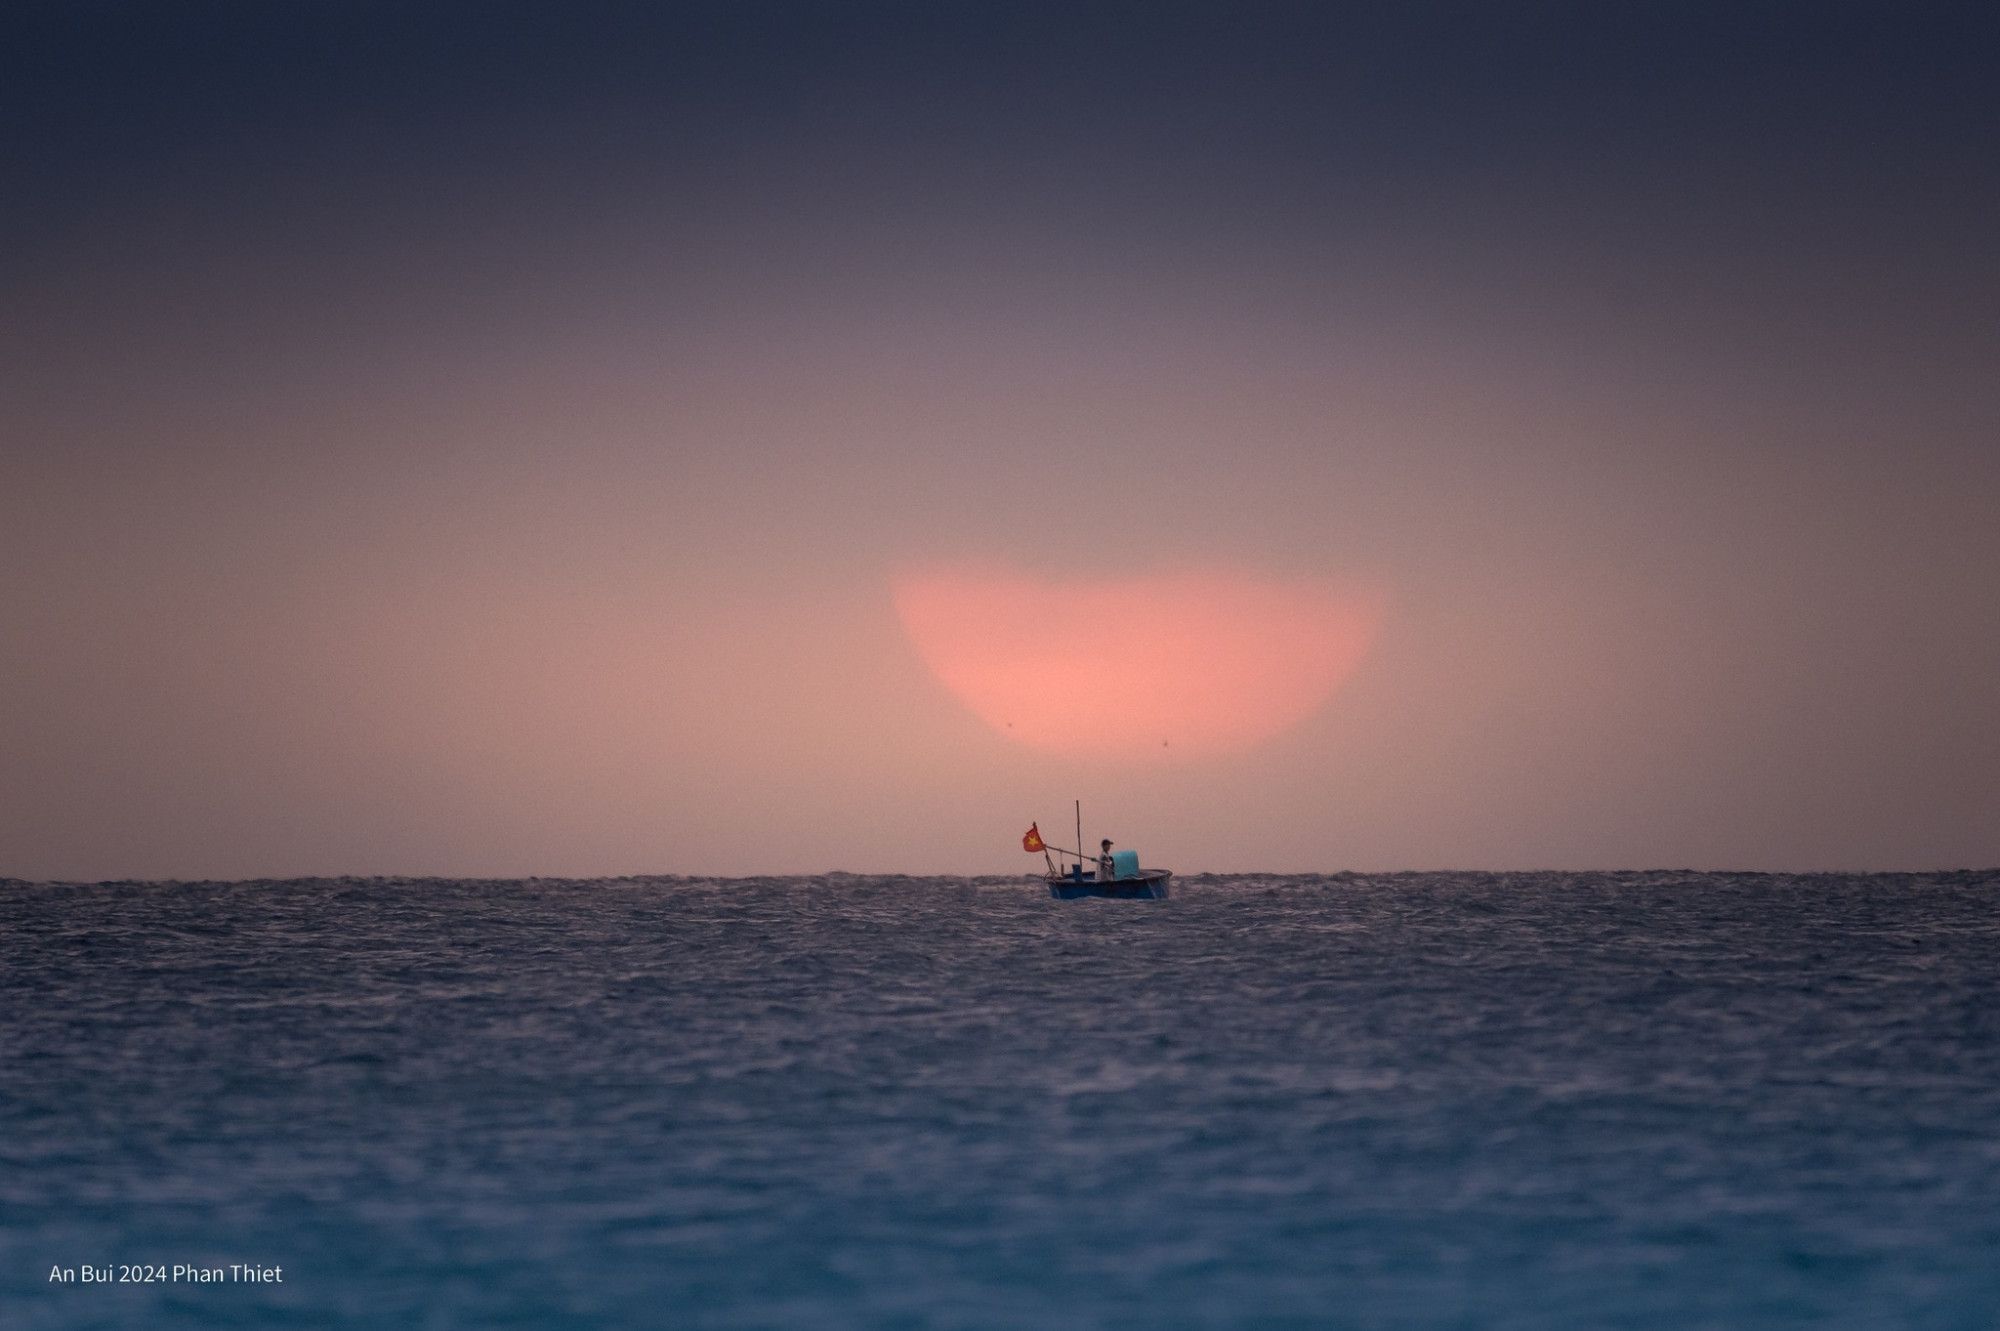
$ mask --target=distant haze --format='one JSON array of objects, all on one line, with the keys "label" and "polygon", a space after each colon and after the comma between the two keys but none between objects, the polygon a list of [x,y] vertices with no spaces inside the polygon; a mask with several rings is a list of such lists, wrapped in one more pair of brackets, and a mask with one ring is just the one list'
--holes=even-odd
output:
[{"label": "distant haze", "polygon": [[[1109,764],[1183,762],[1251,748],[1313,714],[1347,678],[1372,643],[1380,610],[1368,597],[1214,571],[1169,573],[1076,585],[979,570],[907,572],[896,580],[897,611],[920,657],[944,685],[998,733],[1040,752]],[[1146,541],[1147,524],[1141,516],[1125,526],[1111,519],[1085,527],[1080,539]]]},{"label": "distant haze", "polygon": [[1926,12],[1667,7],[1652,12],[1198,8],[579,7],[497,17],[476,6],[96,9],[43,5],[0,18],[0,338],[0,877],[1028,871],[1019,834],[1070,820],[1177,871],[1478,867],[1927,868],[2000,864],[2000,108],[1984,21]]}]

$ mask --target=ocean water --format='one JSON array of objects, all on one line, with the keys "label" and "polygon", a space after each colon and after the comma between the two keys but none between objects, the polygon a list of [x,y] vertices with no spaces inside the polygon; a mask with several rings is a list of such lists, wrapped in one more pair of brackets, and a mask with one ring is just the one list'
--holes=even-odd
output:
[{"label": "ocean water", "polygon": [[[2000,1313],[2000,875],[1460,874],[1179,879],[1170,902],[1055,902],[1033,881],[901,878],[0,884],[0,1325],[17,1330],[127,1326],[1006,1328],[1993,1328]],[[119,1282],[147,1266],[223,1272],[219,1281]]]}]

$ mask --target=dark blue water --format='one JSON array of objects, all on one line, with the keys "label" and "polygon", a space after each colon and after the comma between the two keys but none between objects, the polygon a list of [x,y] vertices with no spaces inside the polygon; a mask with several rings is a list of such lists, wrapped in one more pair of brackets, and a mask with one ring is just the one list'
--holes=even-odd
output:
[{"label": "dark blue water", "polygon": [[[1993,1327],[2000,1311],[2000,876],[1429,875],[1182,880],[1171,902],[1056,902],[1021,881],[825,879],[0,885],[0,1324],[10,1328],[232,1325],[423,1327]],[[136,1265],[282,1268],[282,1282],[50,1283],[50,1272]]]}]

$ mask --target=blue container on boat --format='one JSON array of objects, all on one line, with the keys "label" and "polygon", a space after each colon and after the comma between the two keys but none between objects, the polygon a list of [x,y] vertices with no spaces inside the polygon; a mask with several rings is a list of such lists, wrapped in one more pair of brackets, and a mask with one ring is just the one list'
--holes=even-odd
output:
[{"label": "blue container on boat", "polygon": [[1140,876],[1140,871],[1137,852],[1132,850],[1121,850],[1112,852],[1113,879],[1132,879]]}]

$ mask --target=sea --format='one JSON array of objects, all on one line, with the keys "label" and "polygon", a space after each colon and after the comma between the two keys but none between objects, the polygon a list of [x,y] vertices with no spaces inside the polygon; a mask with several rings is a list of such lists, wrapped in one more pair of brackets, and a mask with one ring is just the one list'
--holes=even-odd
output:
[{"label": "sea", "polygon": [[414,879],[0,884],[0,1323],[16,1331],[112,1327],[619,1328],[1727,1328],[1995,1328],[2000,1305],[2000,874],[1460,873],[1182,877],[1169,901],[1054,901],[1035,879],[874,876],[477,881]]}]

